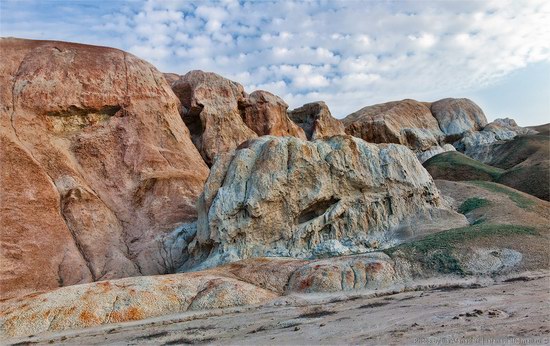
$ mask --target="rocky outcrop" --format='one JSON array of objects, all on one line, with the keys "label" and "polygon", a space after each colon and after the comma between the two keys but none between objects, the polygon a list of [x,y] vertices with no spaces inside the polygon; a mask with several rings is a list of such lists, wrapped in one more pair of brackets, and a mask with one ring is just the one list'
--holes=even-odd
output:
[{"label": "rocky outcrop", "polygon": [[382,253],[374,253],[357,256],[336,258],[332,261],[323,260],[311,261],[283,258],[259,258],[241,261],[207,271],[157,276],[128,278],[61,288],[50,292],[27,296],[2,303],[2,312],[0,316],[0,331],[2,335],[12,337],[90,327],[106,324],[140,320],[153,317],[190,311],[205,310],[267,303],[282,295],[293,293],[329,292],[387,288],[399,279],[390,257]]},{"label": "rocky outcrop", "polygon": [[491,149],[490,145],[496,142],[512,140],[519,135],[532,135],[538,133],[534,130],[518,126],[514,120],[509,118],[505,118],[503,119],[497,119],[484,127],[482,131],[467,131],[464,135],[455,145],[468,156],[478,159],[481,159],[487,155],[490,155]]},{"label": "rocky outcrop", "polygon": [[232,153],[222,156],[213,167],[199,202],[199,217],[196,237],[189,246],[191,257],[182,269],[208,267],[242,258],[265,256],[284,256],[299,257],[322,256],[323,249],[339,248],[338,244],[326,245],[327,241],[337,241],[348,249],[349,253],[359,253],[381,246],[388,246],[396,241],[396,232],[406,230],[419,233],[432,229],[440,229],[451,223],[464,224],[465,218],[443,207],[433,181],[410,150],[400,145],[375,145],[350,136],[337,136],[312,142],[303,141],[290,137],[281,138],[266,136],[248,142]]},{"label": "rocky outcrop", "polygon": [[468,99],[461,98],[461,99],[446,98],[435,102],[431,104],[431,111],[433,115],[437,120],[440,128],[444,134],[449,136],[458,135],[468,131],[478,131],[483,129],[487,124],[487,120],[481,108],[472,101]]},{"label": "rocky outcrop", "polygon": [[165,235],[181,223],[196,218],[195,201],[208,174],[208,169],[190,140],[189,132],[179,116],[177,99],[163,77],[154,67],[130,54],[114,49],[61,42],[2,39],[0,43],[3,56],[0,66],[1,101],[0,128],[2,172],[1,217],[1,262],[0,285],[3,298],[25,293],[78,283],[143,274],[167,273],[167,260],[161,250]]},{"label": "rocky outcrop", "polygon": [[134,321],[189,311],[206,310],[268,303],[280,296],[292,293],[323,293],[341,291],[385,289],[402,280],[395,269],[394,261],[385,253],[372,253],[357,256],[336,258],[331,260],[317,260],[309,261],[284,258],[259,258],[236,262],[215,269],[194,273],[186,273],[158,276],[128,278],[61,288],[50,292],[27,296],[2,303],[2,312],[0,316],[0,334],[9,337],[18,337],[58,331],[78,329],[107,324]]},{"label": "rocky outcrop", "polygon": [[172,83],[172,89],[181,101],[181,116],[191,133],[193,141],[207,164],[211,165],[218,154],[230,151],[246,140],[257,137],[256,133],[246,126],[239,112],[239,104],[245,101],[246,96],[242,85],[224,78],[214,73],[205,72],[196,70],[189,72],[176,81]]},{"label": "rocky outcrop", "polygon": [[414,100],[407,99],[401,101],[397,101],[365,107],[349,115],[342,120],[346,129],[346,133],[373,143],[393,143],[405,145],[417,153],[418,157],[423,161],[439,152],[448,151],[448,147],[444,150],[439,144],[444,137],[437,121],[432,114],[429,107],[425,104]]},{"label": "rocky outcrop", "polygon": [[[498,139],[504,140],[514,138],[509,136],[505,131],[513,132],[517,135],[531,135],[539,133],[535,130],[531,129],[527,127],[521,127],[516,123],[514,119],[508,118],[498,118],[492,122],[487,125],[484,129],[484,131],[490,131],[495,133]],[[501,136],[500,133],[504,133]]]},{"label": "rocky outcrop", "polygon": [[307,139],[314,140],[319,138],[328,137],[336,135],[341,135],[345,134],[344,125],[332,116],[328,107],[323,101],[306,104],[289,112],[289,117],[299,126],[303,129],[306,135]]},{"label": "rocky outcrop", "polygon": [[44,332],[83,328],[105,324],[140,320],[152,317],[189,311],[230,307],[263,303],[276,298],[278,294],[238,279],[216,272],[191,273],[130,278],[66,287],[46,293],[30,296],[4,304],[0,321],[0,329],[3,335],[14,337],[35,334]]},{"label": "rocky outcrop", "polygon": [[163,75],[165,79],[170,86],[175,82],[181,78],[181,75],[179,75],[175,73],[163,73]]},{"label": "rocky outcrop", "polygon": [[281,98],[266,91],[259,90],[253,92],[243,101],[239,104],[241,115],[246,125],[251,129],[259,136],[267,135],[280,136],[293,136],[302,139],[306,139],[304,131],[289,119],[287,112],[288,106]]}]

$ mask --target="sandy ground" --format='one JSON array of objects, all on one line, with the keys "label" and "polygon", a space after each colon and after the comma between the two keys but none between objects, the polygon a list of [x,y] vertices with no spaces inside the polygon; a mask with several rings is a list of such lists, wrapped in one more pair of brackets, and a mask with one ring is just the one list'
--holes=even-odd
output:
[{"label": "sandy ground", "polygon": [[546,272],[543,277],[518,279],[482,287],[463,288],[455,287],[428,289],[375,297],[373,293],[366,294],[284,297],[266,306],[237,308],[175,315],[130,323],[116,324],[83,330],[37,336],[24,340],[12,340],[21,344],[75,344],[84,345],[101,344],[134,345],[150,344],[161,345],[195,344],[199,343],[244,345],[393,344],[550,344],[550,275]]}]

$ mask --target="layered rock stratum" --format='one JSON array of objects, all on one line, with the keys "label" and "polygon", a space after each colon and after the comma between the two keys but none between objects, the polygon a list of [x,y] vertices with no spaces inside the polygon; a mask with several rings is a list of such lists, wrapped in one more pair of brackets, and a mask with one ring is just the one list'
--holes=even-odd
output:
[{"label": "layered rock stratum", "polygon": [[179,102],[162,75],[150,64],[132,55],[116,49],[52,41],[37,41],[3,38],[0,42],[3,57],[0,63],[1,102],[0,119],[2,198],[1,266],[0,281],[2,298],[79,283],[130,276],[160,274],[171,270],[170,259],[164,256],[163,237],[180,224],[196,219],[195,201],[201,191],[209,171],[190,139],[189,131],[181,121],[178,110]]}]

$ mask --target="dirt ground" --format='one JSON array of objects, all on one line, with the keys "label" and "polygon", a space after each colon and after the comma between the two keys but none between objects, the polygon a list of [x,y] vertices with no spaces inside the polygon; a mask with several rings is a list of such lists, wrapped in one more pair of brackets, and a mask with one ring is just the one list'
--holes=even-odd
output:
[{"label": "dirt ground", "polygon": [[447,283],[447,288],[426,288],[422,290],[379,296],[380,292],[337,294],[318,296],[311,295],[283,297],[265,306],[248,307],[180,314],[135,322],[109,325],[89,329],[42,335],[23,340],[12,340],[12,343],[90,345],[102,344],[133,345],[151,344],[160,345],[199,344],[277,345],[360,344],[505,344],[550,344],[550,272],[545,272],[501,282],[486,286],[470,282]]}]

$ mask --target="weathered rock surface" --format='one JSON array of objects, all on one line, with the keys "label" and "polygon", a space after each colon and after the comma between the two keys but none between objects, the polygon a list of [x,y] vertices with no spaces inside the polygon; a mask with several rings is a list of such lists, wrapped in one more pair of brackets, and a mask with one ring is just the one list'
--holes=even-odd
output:
[{"label": "weathered rock surface", "polygon": [[508,118],[498,118],[492,122],[487,125],[484,129],[490,131],[495,132],[498,138],[503,140],[508,139],[513,139],[511,138],[505,138],[508,136],[499,136],[499,131],[504,130],[512,131],[516,133],[516,135],[530,135],[537,134],[537,131],[527,127],[521,127],[516,123],[514,119]]},{"label": "weathered rock surface", "polygon": [[35,294],[4,302],[0,314],[0,331],[5,335],[13,337],[62,330],[82,328],[112,323],[130,321],[187,311],[213,309],[266,303],[281,295],[291,293],[347,291],[357,289],[376,289],[389,287],[396,278],[392,260],[382,252],[358,256],[337,258],[332,261],[306,261],[295,259],[271,258],[259,258],[242,261],[202,272],[130,278],[64,287],[50,292]]},{"label": "weathered rock surface", "polygon": [[434,146],[438,146],[440,141],[444,136],[439,127],[437,120],[433,117],[429,107],[422,103],[414,100],[406,99],[407,100],[397,101],[365,107],[356,112],[352,113],[342,120],[346,128],[346,133],[373,143],[393,143],[405,145],[417,152],[421,152],[429,150]]},{"label": "weathered rock surface", "polygon": [[130,278],[66,287],[49,292],[30,296],[5,304],[2,309],[0,326],[2,333],[12,336],[36,334],[41,332],[82,328],[104,324],[137,320],[172,313],[194,310],[211,309],[262,303],[277,297],[276,293],[261,288],[249,283],[212,272],[202,272],[159,276],[153,276]]},{"label": "weathered rock surface", "polygon": [[[27,296],[2,303],[0,315],[0,333],[5,337],[18,337],[32,335],[48,336],[48,333],[143,319],[167,315],[182,321],[187,316],[173,315],[182,312],[261,304],[272,306],[288,305],[300,300],[293,293],[306,293],[353,292],[355,299],[370,292],[396,293],[401,290],[421,287],[424,276],[433,277],[433,265],[441,262],[436,261],[424,263],[408,252],[415,246],[396,248],[390,255],[380,252],[322,260],[305,261],[296,259],[260,258],[242,261],[203,272],[128,278],[67,287],[44,293]],[[454,249],[446,256],[453,256],[459,266],[469,270],[468,275],[502,275],[519,269],[538,268],[549,258],[539,236],[511,239],[512,248],[501,248],[501,243],[511,243],[499,236],[487,237],[481,230],[471,230],[481,234],[474,244],[470,241],[463,244],[445,244],[445,249]],[[444,267],[439,267],[441,277],[426,283],[432,286],[438,283],[443,286],[457,278]],[[221,315],[224,311],[211,311],[210,316]],[[432,249],[436,255],[442,252],[437,249]],[[426,244],[419,243],[420,247],[425,248]],[[538,248],[532,248],[533,244],[539,244]],[[112,325],[114,331],[120,325]],[[452,235],[443,239],[453,239]],[[490,248],[482,247],[488,243]],[[203,318],[210,315],[203,313]]]},{"label": "weathered rock surface", "polygon": [[454,143],[455,146],[458,150],[471,157],[475,157],[483,152],[487,151],[490,145],[494,143],[498,140],[494,132],[490,131],[467,131],[460,140]]},{"label": "weathered rock surface", "polygon": [[437,120],[440,128],[445,135],[459,135],[467,131],[478,131],[483,129],[487,124],[487,120],[481,108],[472,101],[468,99],[461,98],[461,99],[446,98],[435,102],[431,104],[431,111],[433,115]]},{"label": "weathered rock surface", "polygon": [[336,136],[326,139],[309,142],[290,137],[275,137],[265,136],[248,142],[235,152],[222,156],[213,167],[200,199],[197,235],[189,247],[192,258],[182,268],[205,268],[242,258],[272,256],[308,257],[318,253],[324,242],[337,240],[349,249],[350,253],[357,253],[395,242],[395,232],[411,228],[420,233],[430,229],[443,229],[447,226],[466,224],[464,217],[446,209],[442,204],[432,179],[409,149],[400,145],[375,145],[350,136]]},{"label": "weathered rock surface", "polygon": [[193,141],[207,164],[211,165],[218,154],[230,151],[246,140],[257,137],[256,133],[246,126],[239,112],[239,104],[245,101],[246,96],[242,85],[213,73],[196,70],[187,73],[171,84],[172,89],[181,101],[181,116],[191,133]]},{"label": "weathered rock surface", "polygon": [[253,92],[239,105],[242,117],[246,125],[251,129],[259,136],[267,135],[280,136],[292,136],[306,140],[305,132],[300,127],[290,120],[287,114],[288,105],[279,97],[263,90],[259,90]]},{"label": "weathered rock surface", "polygon": [[346,257],[340,257],[323,260],[313,261],[296,270],[289,279],[288,286],[288,290],[292,292],[309,293],[319,293],[345,291],[361,289],[370,289],[372,290],[386,288],[395,283],[397,279],[393,260],[387,255],[383,253],[378,252],[365,255]]},{"label": "weathered rock surface", "polygon": [[134,275],[166,273],[169,264],[162,251],[162,238],[179,224],[196,218],[195,201],[208,174],[208,169],[190,140],[188,131],[178,114],[178,100],[160,73],[151,65],[129,54],[115,49],[61,42],[1,39],[0,44],[3,56],[0,66],[1,101],[0,136],[2,143],[1,244],[2,248],[0,282],[2,298],[72,284]]},{"label": "weathered rock surface", "polygon": [[323,101],[306,104],[289,112],[289,117],[304,130],[307,138],[311,140],[338,135],[345,135],[344,125],[332,116],[328,107]]},{"label": "weathered rock surface", "polygon": [[465,133],[461,140],[456,143],[455,145],[468,156],[479,159],[491,154],[492,148],[489,146],[495,142],[512,140],[519,135],[532,135],[537,133],[537,131],[531,129],[518,126],[514,120],[509,118],[502,119],[497,119],[484,127],[482,131],[469,131]]},{"label": "weathered rock surface", "polygon": [[38,345],[84,345],[183,344],[266,345],[270,344],[293,345],[313,344],[348,345],[364,344],[367,337],[369,344],[384,345],[406,345],[417,344],[419,340],[430,340],[435,332],[447,340],[460,336],[463,340],[498,339],[505,335],[510,340],[524,340],[527,330],[530,337],[544,339],[545,331],[548,327],[548,304],[540,304],[547,301],[550,278],[548,273],[526,273],[525,275],[512,277],[507,281],[485,286],[489,280],[462,279],[432,280],[421,285],[414,290],[391,294],[390,289],[373,293],[337,293],[318,295],[301,295],[299,299],[283,306],[238,307],[221,311],[207,311],[165,316],[138,322],[101,326],[84,330],[47,333],[27,338],[11,339],[12,343]]},{"label": "weathered rock surface", "polygon": [[181,78],[181,75],[179,75],[175,73],[163,73],[163,75],[167,82],[170,86],[179,79]]}]

